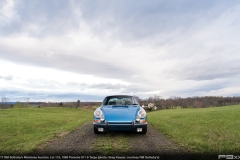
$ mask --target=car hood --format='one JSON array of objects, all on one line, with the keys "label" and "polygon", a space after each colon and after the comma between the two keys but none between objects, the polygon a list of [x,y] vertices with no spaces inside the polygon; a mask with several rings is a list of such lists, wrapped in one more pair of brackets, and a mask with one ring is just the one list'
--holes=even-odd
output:
[{"label": "car hood", "polygon": [[106,121],[134,121],[136,117],[139,110],[139,106],[126,105],[126,106],[124,105],[122,106],[103,106],[102,109],[104,116]]}]

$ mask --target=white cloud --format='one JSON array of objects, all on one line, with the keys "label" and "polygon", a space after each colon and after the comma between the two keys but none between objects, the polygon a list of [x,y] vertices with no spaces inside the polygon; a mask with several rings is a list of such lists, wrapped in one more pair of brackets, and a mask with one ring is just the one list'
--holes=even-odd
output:
[{"label": "white cloud", "polygon": [[5,3],[5,5],[4,3],[0,9],[0,14],[4,17],[8,18],[12,18],[13,17],[15,13],[14,12],[14,6],[15,4],[13,0],[6,0]]},{"label": "white cloud", "polygon": [[12,75],[9,75],[5,76],[0,76],[0,80],[2,77],[2,79],[7,80],[12,80],[13,78],[13,76]]},{"label": "white cloud", "polygon": [[[1,76],[0,81],[0,88],[4,89],[9,88],[13,88],[25,90],[30,90],[34,91],[35,90],[50,91],[57,92],[61,93],[66,92],[78,93],[85,92],[88,90],[92,90],[95,92],[99,92],[99,88],[111,90],[111,87],[118,87],[129,85],[126,82],[116,79],[101,78],[93,75],[85,75],[79,74],[48,68],[37,67],[31,66],[21,65],[8,62],[1,60],[0,63],[6,67],[4,68],[0,68],[0,73],[3,75],[7,75],[11,74],[12,76]],[[9,83],[5,82],[2,80],[13,80]],[[14,80],[13,77],[14,76]]]},{"label": "white cloud", "polygon": [[[0,51],[1,65],[5,67],[0,69],[0,76],[12,75],[11,81],[0,78],[2,88],[10,87],[30,91],[38,90],[42,92],[65,93],[72,92],[78,94],[95,95],[122,94],[138,94],[144,97],[154,94],[159,94],[165,98],[176,95],[184,97],[195,95],[206,95],[210,94],[235,95],[238,89],[230,90],[234,87],[239,88],[235,82],[240,75],[239,54],[240,48],[238,44],[239,40],[238,31],[240,23],[238,18],[240,5],[234,3],[230,4],[211,2],[207,5],[202,5],[197,8],[193,9],[190,2],[186,1],[177,8],[170,2],[155,2],[150,4],[118,2],[104,3],[106,2],[97,3],[93,6],[91,1],[85,2],[74,1],[64,2],[64,6],[58,5],[53,0],[47,7],[40,0],[25,6],[29,8],[24,10],[24,6],[17,6],[19,10],[15,11],[15,4],[9,3],[7,9],[2,9],[4,17],[10,16],[9,19],[13,18],[17,13],[22,21],[9,24],[8,28],[1,28],[4,34],[0,34]],[[29,15],[29,11],[34,12]]]}]

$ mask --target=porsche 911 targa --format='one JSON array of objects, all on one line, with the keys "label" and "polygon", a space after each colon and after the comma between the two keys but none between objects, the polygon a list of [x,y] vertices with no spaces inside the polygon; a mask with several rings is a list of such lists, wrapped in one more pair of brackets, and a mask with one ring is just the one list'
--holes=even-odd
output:
[{"label": "porsche 911 targa", "polygon": [[141,133],[146,134],[147,130],[147,116],[146,112],[139,104],[134,96],[122,95],[117,95],[113,96],[107,96],[103,101],[101,106],[97,108],[94,112],[94,119],[93,123],[94,127],[94,133],[97,134],[102,132],[111,131],[132,131]]}]

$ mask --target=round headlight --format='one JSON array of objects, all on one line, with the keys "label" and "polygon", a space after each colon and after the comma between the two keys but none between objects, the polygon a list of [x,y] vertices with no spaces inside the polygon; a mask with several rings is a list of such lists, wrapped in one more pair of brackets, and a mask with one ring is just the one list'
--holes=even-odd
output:
[{"label": "round headlight", "polygon": [[102,116],[102,111],[100,109],[96,109],[94,113],[94,115],[96,118],[100,118],[101,114]]},{"label": "round headlight", "polygon": [[146,112],[144,110],[140,110],[138,113],[138,115],[142,118],[146,117]]}]

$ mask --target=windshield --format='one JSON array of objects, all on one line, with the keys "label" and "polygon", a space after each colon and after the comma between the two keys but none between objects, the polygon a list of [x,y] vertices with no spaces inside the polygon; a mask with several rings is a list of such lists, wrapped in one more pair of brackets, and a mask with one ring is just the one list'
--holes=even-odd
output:
[{"label": "windshield", "polygon": [[111,97],[106,97],[103,102],[103,105],[131,105],[136,103],[136,101],[132,99],[134,98],[130,96],[109,96]]}]

